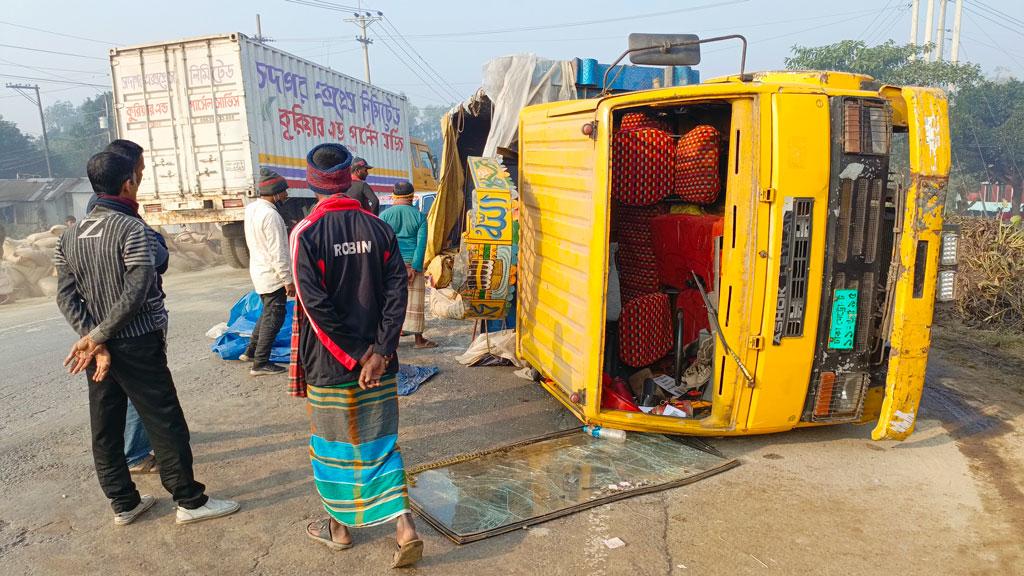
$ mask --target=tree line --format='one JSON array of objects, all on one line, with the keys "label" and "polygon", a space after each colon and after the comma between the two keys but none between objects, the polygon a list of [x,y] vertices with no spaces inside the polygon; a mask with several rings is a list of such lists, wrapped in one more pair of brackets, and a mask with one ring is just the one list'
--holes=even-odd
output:
[{"label": "tree line", "polygon": [[977,64],[925,60],[929,46],[899,45],[891,41],[871,47],[860,41],[845,40],[831,45],[815,47],[796,46],[792,48],[793,55],[785,60],[787,68],[843,71],[867,74],[884,83],[896,85],[937,86],[948,91],[952,158],[948,206],[955,207],[964,203],[968,193],[978,190],[982,182],[1013,185],[1011,213],[1019,216],[1024,190],[1024,83],[1017,79],[986,79]]}]

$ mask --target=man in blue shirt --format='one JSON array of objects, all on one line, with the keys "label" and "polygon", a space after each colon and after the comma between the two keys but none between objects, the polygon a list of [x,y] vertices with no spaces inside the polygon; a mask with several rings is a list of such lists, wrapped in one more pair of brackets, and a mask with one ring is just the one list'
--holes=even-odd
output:
[{"label": "man in blue shirt", "polygon": [[381,213],[380,218],[393,229],[398,240],[399,249],[406,265],[409,280],[407,309],[402,333],[415,336],[415,348],[434,348],[438,344],[423,337],[425,321],[425,292],[424,259],[427,237],[427,218],[413,206],[414,190],[412,184],[406,181],[400,181],[394,185],[392,206]]}]

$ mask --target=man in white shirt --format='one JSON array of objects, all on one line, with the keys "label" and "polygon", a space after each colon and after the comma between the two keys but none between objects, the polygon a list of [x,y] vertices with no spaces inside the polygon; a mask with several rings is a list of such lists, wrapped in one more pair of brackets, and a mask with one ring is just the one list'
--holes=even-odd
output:
[{"label": "man in white shirt", "polygon": [[263,309],[253,331],[249,346],[240,360],[252,360],[251,376],[286,374],[288,369],[269,361],[274,341],[284,322],[287,298],[294,295],[287,229],[283,220],[276,207],[287,199],[287,182],[278,173],[262,167],[260,174],[259,198],[245,207],[244,226],[246,242],[250,253],[249,270],[255,290],[261,297]]}]

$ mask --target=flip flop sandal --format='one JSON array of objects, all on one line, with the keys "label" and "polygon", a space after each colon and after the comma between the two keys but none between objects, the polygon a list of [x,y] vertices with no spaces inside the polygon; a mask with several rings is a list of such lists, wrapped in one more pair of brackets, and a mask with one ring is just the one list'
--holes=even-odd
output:
[{"label": "flip flop sandal", "polygon": [[[308,524],[305,532],[308,537],[334,551],[340,551],[348,549],[352,547],[353,543],[349,543],[345,544],[334,541],[330,529],[331,523],[330,518],[326,518]],[[317,534],[310,533],[310,528],[317,526]]]},{"label": "flip flop sandal", "polygon": [[141,461],[133,466],[129,467],[130,474],[159,474],[160,469],[154,455],[150,454]]},{"label": "flip flop sandal", "polygon": [[422,558],[423,554],[424,542],[420,539],[416,539],[399,546],[397,551],[395,552],[391,568],[399,568],[411,566],[417,562]]},{"label": "flip flop sandal", "polygon": [[437,348],[438,344],[435,342],[427,340],[423,345],[418,344],[414,345],[414,349],[426,349]]}]

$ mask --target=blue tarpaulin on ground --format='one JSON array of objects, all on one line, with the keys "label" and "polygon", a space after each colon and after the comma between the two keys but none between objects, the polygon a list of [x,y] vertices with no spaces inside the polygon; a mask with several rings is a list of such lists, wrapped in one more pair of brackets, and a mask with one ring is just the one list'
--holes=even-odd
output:
[{"label": "blue tarpaulin on ground", "polygon": [[[254,326],[262,311],[262,303],[260,297],[254,290],[239,299],[231,309],[227,323],[229,329],[214,341],[211,350],[225,360],[236,360],[245,350],[249,343]],[[294,302],[289,300],[286,305],[286,312],[285,321],[275,340],[271,353],[270,361],[277,363],[288,363],[290,356],[290,340]]]},{"label": "blue tarpaulin on ground", "polygon": [[[227,323],[227,331],[216,339],[210,349],[224,360],[237,360],[248,346],[254,326],[262,311],[262,303],[260,297],[254,290],[239,299],[231,309]],[[407,396],[417,391],[419,387],[439,372],[438,366],[420,366],[401,364],[397,376],[398,395]],[[290,359],[290,341],[294,301],[288,300],[286,307],[286,315],[284,324],[278,333],[272,349],[270,360],[276,363],[287,364]]]}]

